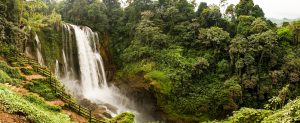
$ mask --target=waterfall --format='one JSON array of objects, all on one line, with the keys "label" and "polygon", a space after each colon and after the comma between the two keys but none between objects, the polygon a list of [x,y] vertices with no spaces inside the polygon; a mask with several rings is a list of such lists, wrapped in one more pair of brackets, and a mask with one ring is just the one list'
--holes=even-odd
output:
[{"label": "waterfall", "polygon": [[60,72],[59,71],[60,67],[59,69],[59,64],[58,60],[56,60],[55,69],[55,73],[56,77],[60,77]]},{"label": "waterfall", "polygon": [[[62,73],[57,73],[65,86],[70,90],[72,94],[76,96],[80,96],[93,102],[100,105],[106,106],[107,111],[113,116],[120,113],[128,111],[135,112],[134,105],[127,97],[120,93],[118,88],[108,84],[106,79],[105,70],[102,58],[97,47],[97,42],[99,41],[97,33],[93,32],[90,28],[83,26],[78,26],[70,24],[63,24],[63,48],[62,52],[63,66],[60,66],[63,68]],[[57,62],[57,71],[59,71],[59,65]]]},{"label": "waterfall", "polygon": [[39,38],[37,34],[35,34],[35,40],[37,45],[36,50],[36,56],[39,64],[43,66],[44,66],[44,60],[42,56],[41,49],[41,44]]}]

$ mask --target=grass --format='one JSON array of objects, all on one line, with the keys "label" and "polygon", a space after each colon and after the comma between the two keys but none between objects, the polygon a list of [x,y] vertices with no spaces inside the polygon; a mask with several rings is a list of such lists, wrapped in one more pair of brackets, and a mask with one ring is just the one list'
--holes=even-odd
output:
[{"label": "grass", "polygon": [[28,82],[25,86],[25,88],[32,92],[37,93],[47,100],[53,100],[57,99],[56,95],[54,91],[49,83],[49,80],[47,79],[40,79],[36,80],[32,80],[29,84]]},{"label": "grass", "polygon": [[61,113],[57,108],[47,105],[45,101],[38,97],[30,94],[24,97],[9,90],[5,87],[2,85],[0,85],[0,103],[3,107],[5,111],[5,112],[12,113],[20,113],[24,114],[27,118],[35,122],[40,123],[70,123],[72,122],[70,118],[65,114]]},{"label": "grass", "polygon": [[54,106],[46,104],[44,99],[32,93],[30,93],[26,95],[25,94],[24,98],[32,103],[43,106],[45,109],[53,111],[59,112],[61,111],[61,107],[57,106]]},{"label": "grass", "polygon": [[0,83],[10,83],[12,80],[9,75],[6,75],[8,74],[0,69]]},{"label": "grass", "polygon": [[33,74],[33,70],[32,69],[24,68],[19,69],[22,70],[20,71],[26,75],[32,75]]},{"label": "grass", "polygon": [[25,78],[21,76],[20,71],[18,69],[10,67],[6,62],[2,61],[0,61],[0,70],[1,70],[8,74],[11,78],[20,79],[24,80]]},{"label": "grass", "polygon": [[112,123],[134,123],[134,114],[127,112],[123,112],[125,113],[122,113],[111,119],[105,122]]},{"label": "grass", "polygon": [[0,83],[8,83],[14,86],[18,86],[18,88],[21,84],[20,80],[18,79],[11,78],[8,74],[0,69]]}]

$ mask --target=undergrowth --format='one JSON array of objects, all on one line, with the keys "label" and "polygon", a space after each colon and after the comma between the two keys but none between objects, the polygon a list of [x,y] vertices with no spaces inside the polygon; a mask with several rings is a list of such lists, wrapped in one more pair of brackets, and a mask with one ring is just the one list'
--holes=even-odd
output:
[{"label": "undergrowth", "polygon": [[60,112],[59,108],[51,106],[49,106],[40,98],[31,94],[28,95],[24,97],[11,91],[4,87],[5,86],[0,85],[0,103],[3,107],[5,111],[5,112],[12,113],[23,113],[29,119],[35,122],[40,123],[71,123],[71,122],[70,118],[66,115]]},{"label": "undergrowth", "polygon": [[56,95],[54,91],[49,83],[49,80],[47,79],[40,79],[36,80],[33,80],[29,83],[26,84],[25,87],[26,88],[32,92],[37,93],[47,100],[53,100],[57,99]]}]

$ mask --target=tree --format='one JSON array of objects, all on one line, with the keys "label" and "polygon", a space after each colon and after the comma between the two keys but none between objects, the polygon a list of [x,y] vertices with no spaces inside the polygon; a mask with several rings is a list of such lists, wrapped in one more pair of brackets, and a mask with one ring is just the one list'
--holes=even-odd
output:
[{"label": "tree", "polygon": [[225,15],[226,13],[227,15],[231,20],[232,22],[236,22],[236,17],[237,19],[236,14],[235,5],[234,4],[230,4],[225,11]]},{"label": "tree", "polygon": [[24,9],[23,14],[21,19],[21,23],[29,27],[28,29],[27,27],[27,31],[32,31],[30,30],[37,31],[41,28],[47,26],[47,23],[45,23],[47,19],[43,14],[38,11],[40,11],[44,9],[47,9],[48,7],[45,3],[40,0],[32,0],[34,1],[30,1],[24,2]]},{"label": "tree", "polygon": [[250,15],[254,5],[253,0],[240,0],[240,1],[236,6],[236,12],[238,17],[242,15]]},{"label": "tree", "polygon": [[300,36],[299,38],[300,30],[300,21],[296,21],[292,23],[293,37],[293,42],[294,40],[293,44],[298,45],[299,41]]},{"label": "tree", "polygon": [[262,18],[259,18],[255,19],[251,25],[252,28],[251,28],[250,32],[254,34],[263,32],[268,30],[268,26],[266,22],[266,20],[265,22]]},{"label": "tree", "polygon": [[75,24],[88,26],[95,30],[99,32],[103,32],[107,30],[109,23],[108,25],[108,21],[105,11],[106,13],[106,9],[104,4],[98,0],[92,0],[88,1],[84,0],[65,0],[63,4],[63,8],[61,8],[60,12],[62,16],[64,21],[75,23]]},{"label": "tree", "polygon": [[212,5],[214,6],[210,6],[210,7],[203,10],[201,14],[200,21],[201,26],[204,27],[218,26],[220,22],[222,15],[220,11],[220,8],[218,6]]},{"label": "tree", "polygon": [[226,51],[228,48],[230,38],[229,33],[225,31],[221,28],[217,27],[210,27],[212,28],[204,29],[200,29],[199,31],[198,40],[195,41],[195,45],[199,47],[196,49],[213,49],[214,59],[213,61],[215,62],[222,58],[224,58],[228,55]]},{"label": "tree", "polygon": [[229,47],[230,47],[229,50],[231,61],[231,65],[234,69],[235,67],[235,72],[240,76],[242,71],[241,71],[244,66],[243,66],[244,64],[242,60],[241,59],[244,54],[246,54],[248,45],[248,40],[242,35],[236,35],[231,41],[231,43]]},{"label": "tree", "polygon": [[277,33],[278,37],[281,42],[288,42],[292,43],[293,35],[292,30],[288,27],[282,27],[278,29],[277,28]]},{"label": "tree", "polygon": [[173,38],[174,42],[175,42],[183,46],[188,47],[194,47],[194,46],[193,42],[197,39],[198,35],[198,29],[200,26],[196,19],[191,22],[189,21],[182,22],[174,26],[173,33],[174,35],[175,33],[174,40]]},{"label": "tree", "polygon": [[226,49],[226,47],[229,42],[229,40],[230,38],[228,33],[222,29],[218,27],[212,27],[208,29],[200,29],[197,43],[202,43],[199,45],[203,45],[207,48],[212,48],[221,50],[219,49],[223,48],[221,49]]},{"label": "tree", "polygon": [[134,37],[142,43],[142,44],[159,48],[163,48],[168,46],[167,37],[166,35],[162,34],[162,32],[159,27],[155,26],[155,24],[150,19],[151,16],[153,16],[153,13],[150,11],[146,11],[142,13],[142,18],[141,22],[137,25],[136,32],[136,37]]},{"label": "tree", "polygon": [[209,8],[208,7],[207,3],[205,2],[201,2],[198,7],[196,14],[197,17],[199,17],[204,10],[205,9]]},{"label": "tree", "polygon": [[175,26],[181,24],[179,23],[187,22],[191,22],[195,15],[194,10],[194,5],[190,3],[186,0],[165,0],[162,4],[156,7],[157,8],[155,12],[157,13],[157,20],[158,22],[162,20],[163,24],[160,24],[165,28],[162,30],[170,32],[172,35],[176,35],[176,28],[174,31]]},{"label": "tree", "polygon": [[262,9],[262,8],[259,7],[259,5],[255,5],[252,9],[251,14],[252,16],[257,17],[264,17],[265,14],[264,13]]},{"label": "tree", "polygon": [[209,61],[208,63],[207,59],[201,57],[201,58],[198,59],[198,61],[194,66],[194,72],[193,73],[198,76],[202,76],[200,75],[202,74],[207,70],[209,66]]},{"label": "tree", "polygon": [[[103,2],[105,5],[107,9],[106,12],[106,14],[108,18],[110,27],[108,28],[110,29],[114,29],[114,30],[120,26],[122,26],[121,24],[122,22],[121,17],[123,16],[123,12],[119,1],[117,0],[103,0]],[[110,33],[112,33],[116,31],[110,30]]]},{"label": "tree", "polygon": [[252,27],[251,26],[252,22],[256,19],[252,16],[247,16],[241,15],[243,16],[239,16],[238,20],[237,31],[238,34],[242,34],[246,36],[248,36],[250,33]]},{"label": "tree", "polygon": [[[253,52],[256,56],[257,60],[258,70],[262,70],[261,67],[262,63],[270,61],[272,57],[269,57],[274,55],[273,52],[277,46],[278,45],[277,40],[276,34],[274,31],[270,30],[260,33],[256,34],[254,34],[248,37],[249,41],[250,49],[249,47],[248,51]],[[265,59],[264,61],[264,58],[268,58],[270,59]],[[271,65],[268,67],[273,66],[275,65]]]}]

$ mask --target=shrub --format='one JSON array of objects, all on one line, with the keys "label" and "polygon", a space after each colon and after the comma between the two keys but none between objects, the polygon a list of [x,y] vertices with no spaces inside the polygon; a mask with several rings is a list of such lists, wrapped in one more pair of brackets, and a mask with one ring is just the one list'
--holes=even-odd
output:
[{"label": "shrub", "polygon": [[18,79],[13,79],[8,75],[7,74],[7,73],[1,70],[0,71],[0,83],[8,83],[14,86],[20,86],[20,80]]},{"label": "shrub", "polygon": [[22,70],[20,71],[26,75],[32,75],[33,74],[33,70],[32,69],[24,68],[19,69]]},{"label": "shrub", "polygon": [[144,76],[146,80],[151,80],[151,85],[153,85],[155,89],[158,89],[161,93],[166,94],[168,94],[170,91],[172,87],[172,85],[171,80],[170,80],[168,75],[165,75],[167,74],[161,71],[158,71],[154,70],[156,71],[152,71],[148,73]]},{"label": "shrub", "polygon": [[56,96],[56,95],[52,89],[51,85],[48,83],[47,79],[37,79],[39,80],[34,80],[29,83],[25,85],[25,89],[26,88],[32,92],[37,93],[47,100],[52,100],[57,99]]},{"label": "shrub", "polygon": [[7,63],[3,61],[0,61],[0,70],[1,70],[7,73],[11,78],[24,79],[24,77],[22,77],[19,70],[14,68],[9,67]]},{"label": "shrub", "polygon": [[5,83],[13,81],[12,80],[9,75],[6,74],[8,73],[3,72],[5,71],[0,70],[0,83]]},{"label": "shrub", "polygon": [[[42,101],[38,99],[33,99],[37,97],[32,96],[26,97],[22,97],[22,96],[12,92],[7,89],[1,85],[0,86],[0,103],[3,107],[5,111],[5,112],[12,113],[20,113],[24,114],[27,118],[35,122],[40,123],[71,123],[71,122],[70,118],[66,115],[60,112],[53,110],[49,110],[49,107],[45,105],[47,104],[44,102],[36,103],[33,101]],[[29,100],[28,98],[30,98],[30,102]]]},{"label": "shrub", "polygon": [[272,114],[272,111],[268,110],[258,109],[244,108],[242,108],[238,111],[234,111],[233,117],[232,115],[229,119],[229,122],[240,123],[247,123],[260,122],[266,117]]},{"label": "shrub", "polygon": [[135,118],[134,114],[127,112],[123,112],[125,113],[120,114],[117,116],[107,121],[110,123],[134,123],[134,116]]},{"label": "shrub", "polygon": [[299,121],[300,117],[300,97],[298,97],[298,98],[292,101],[287,104],[281,109],[277,110],[271,115],[263,119],[262,123],[291,123]]},{"label": "shrub", "polygon": [[25,99],[32,103],[43,106],[45,109],[53,111],[59,112],[61,111],[61,107],[57,106],[54,106],[46,104],[44,99],[38,96],[31,93],[29,94],[24,96]]}]

